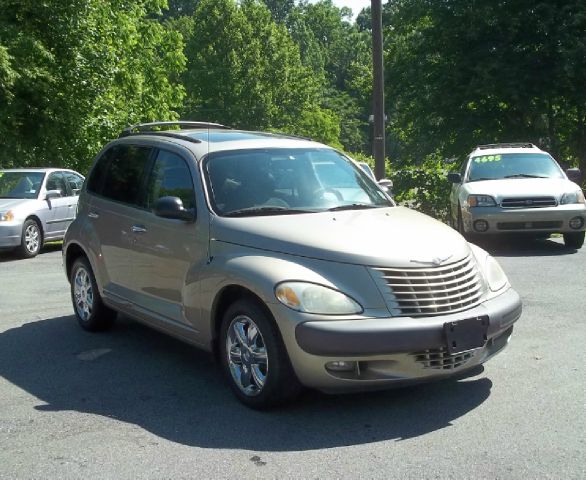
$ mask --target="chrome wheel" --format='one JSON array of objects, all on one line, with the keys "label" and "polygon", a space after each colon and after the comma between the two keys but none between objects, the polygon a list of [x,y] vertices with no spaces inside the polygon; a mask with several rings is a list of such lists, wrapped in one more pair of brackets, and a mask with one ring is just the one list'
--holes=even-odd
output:
[{"label": "chrome wheel", "polygon": [[242,392],[248,396],[255,396],[260,394],[266,382],[268,371],[268,358],[264,339],[260,330],[252,319],[244,315],[239,315],[232,320],[228,328],[226,339],[226,354],[229,367],[233,380]]},{"label": "chrome wheel", "polygon": [[82,266],[80,266],[75,273],[73,291],[76,311],[79,317],[84,321],[88,321],[90,318],[93,310],[94,296],[93,288],[91,278],[89,272]]},{"label": "chrome wheel", "polygon": [[24,241],[26,250],[31,254],[33,254],[37,252],[40,246],[40,232],[38,227],[36,223],[31,223],[26,226],[24,234]]}]

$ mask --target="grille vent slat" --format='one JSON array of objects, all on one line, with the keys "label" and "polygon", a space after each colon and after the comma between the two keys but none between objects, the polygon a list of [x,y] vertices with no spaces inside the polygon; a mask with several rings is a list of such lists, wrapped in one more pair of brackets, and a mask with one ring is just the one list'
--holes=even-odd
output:
[{"label": "grille vent slat", "polygon": [[464,259],[454,263],[435,267],[398,269],[394,268],[372,268],[373,275],[379,279],[379,285],[385,295],[388,304],[394,315],[401,316],[427,316],[460,311],[479,305],[482,294],[482,284],[474,258],[470,255]]},{"label": "grille vent slat", "polygon": [[474,350],[451,355],[444,347],[440,349],[432,350],[426,350],[422,352],[418,352],[411,354],[415,359],[415,361],[427,369],[433,369],[450,370],[455,369],[464,365],[471,359],[473,358],[475,354]]},{"label": "grille vent slat", "polygon": [[554,207],[558,204],[554,197],[524,197],[522,198],[506,198],[501,201],[501,208],[533,208]]}]

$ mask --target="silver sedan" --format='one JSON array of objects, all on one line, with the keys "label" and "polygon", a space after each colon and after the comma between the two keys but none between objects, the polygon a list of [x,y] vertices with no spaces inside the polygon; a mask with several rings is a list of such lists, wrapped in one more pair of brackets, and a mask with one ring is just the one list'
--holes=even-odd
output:
[{"label": "silver sedan", "polygon": [[0,170],[0,249],[16,249],[22,257],[28,258],[36,256],[44,243],[62,239],[69,225],[75,217],[79,192],[84,182],[84,177],[75,171],[65,169],[39,168],[37,169],[8,169]]}]

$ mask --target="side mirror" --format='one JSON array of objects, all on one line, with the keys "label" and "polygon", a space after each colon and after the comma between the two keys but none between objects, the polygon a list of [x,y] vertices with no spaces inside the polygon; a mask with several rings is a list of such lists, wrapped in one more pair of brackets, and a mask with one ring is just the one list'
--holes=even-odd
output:
[{"label": "side mirror", "polygon": [[566,170],[566,174],[568,178],[572,181],[576,182],[576,181],[580,180],[581,176],[581,172],[579,168],[571,168]]},{"label": "side mirror", "polygon": [[45,198],[46,200],[50,200],[56,198],[61,198],[62,196],[61,190],[48,190],[46,193]]},{"label": "side mirror", "polygon": [[184,208],[181,198],[170,196],[166,196],[158,199],[155,204],[154,211],[155,215],[165,218],[182,220],[189,222],[194,221],[196,217],[194,212]]},{"label": "side mirror", "polygon": [[461,183],[462,181],[462,177],[460,173],[454,172],[450,172],[447,177],[450,182],[455,184],[457,183]]},{"label": "side mirror", "polygon": [[383,178],[377,182],[380,187],[388,194],[390,195],[392,194],[393,182],[392,180]]}]

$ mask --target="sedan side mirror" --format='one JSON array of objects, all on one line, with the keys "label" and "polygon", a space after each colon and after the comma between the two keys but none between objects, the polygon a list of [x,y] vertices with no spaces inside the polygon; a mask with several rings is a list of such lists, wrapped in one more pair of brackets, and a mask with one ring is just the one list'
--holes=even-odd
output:
[{"label": "sedan side mirror", "polygon": [[579,168],[571,168],[566,170],[566,174],[568,178],[572,181],[576,182],[576,181],[580,180],[581,176],[581,172]]},{"label": "sedan side mirror", "polygon": [[56,198],[60,198],[62,197],[62,193],[61,190],[48,190],[46,193],[45,198],[46,200],[50,200]]},{"label": "sedan side mirror", "polygon": [[460,173],[454,172],[450,172],[447,177],[450,182],[456,184],[458,184],[462,182],[462,177]]},{"label": "sedan side mirror", "polygon": [[158,199],[156,203],[155,202],[154,212],[157,216],[170,219],[176,219],[191,222],[195,220],[196,216],[193,210],[184,208],[182,200],[180,198],[171,196],[166,196]]}]

